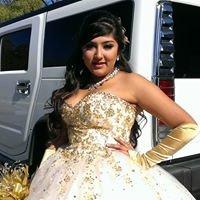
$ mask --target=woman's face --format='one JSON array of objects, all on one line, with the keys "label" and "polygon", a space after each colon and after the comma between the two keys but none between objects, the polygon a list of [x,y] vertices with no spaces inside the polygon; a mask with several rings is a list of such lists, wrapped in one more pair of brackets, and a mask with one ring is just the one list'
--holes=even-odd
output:
[{"label": "woman's face", "polygon": [[99,77],[103,77],[105,76],[112,71],[115,67],[115,63],[118,55],[119,49],[117,41],[114,38],[112,34],[110,35],[100,36],[93,39],[82,48],[83,58],[84,63],[91,73],[95,76]]}]

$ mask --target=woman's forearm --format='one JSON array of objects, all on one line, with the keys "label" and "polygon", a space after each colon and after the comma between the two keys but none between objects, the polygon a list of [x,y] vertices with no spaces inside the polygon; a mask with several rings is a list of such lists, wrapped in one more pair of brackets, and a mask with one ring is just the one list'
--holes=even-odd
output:
[{"label": "woman's forearm", "polygon": [[179,125],[179,126],[171,130],[171,132],[157,145],[150,150],[145,153],[141,154],[140,154],[133,150],[128,151],[131,158],[134,161],[145,168],[149,168],[171,156],[179,150],[195,137],[198,133],[199,130],[197,125],[192,123],[187,123],[185,124]]}]

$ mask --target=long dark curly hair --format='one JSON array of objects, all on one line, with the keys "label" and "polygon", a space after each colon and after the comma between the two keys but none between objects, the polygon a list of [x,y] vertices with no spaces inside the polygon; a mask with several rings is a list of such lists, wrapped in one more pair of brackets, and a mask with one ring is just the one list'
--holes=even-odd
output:
[{"label": "long dark curly hair", "polygon": [[[72,57],[68,60],[66,70],[65,79],[65,83],[64,87],[54,91],[52,95],[51,102],[54,108],[54,112],[51,114],[50,123],[52,123],[51,127],[54,127],[55,129],[59,128],[62,120],[61,117],[61,111],[62,105],[64,100],[73,94],[80,89],[87,88],[87,86],[91,84],[91,74],[85,65],[82,59],[82,47],[90,41],[96,37],[101,36],[108,35],[112,34],[117,42],[119,47],[119,59],[116,64],[116,65],[120,70],[130,72],[130,68],[125,58],[124,54],[128,41],[125,35],[125,29],[121,23],[121,19],[115,16],[109,12],[100,10],[101,11],[94,11],[87,15],[84,20],[80,28],[80,30],[77,36],[77,42],[76,49]],[[131,144],[136,148],[137,143],[137,139],[140,135],[141,131],[138,121],[136,120],[131,130],[130,139]]]}]

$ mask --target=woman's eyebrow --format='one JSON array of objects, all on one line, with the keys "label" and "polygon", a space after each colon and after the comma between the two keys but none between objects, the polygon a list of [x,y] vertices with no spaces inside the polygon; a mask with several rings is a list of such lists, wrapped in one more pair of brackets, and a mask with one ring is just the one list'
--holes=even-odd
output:
[{"label": "woman's eyebrow", "polygon": [[105,43],[114,43],[116,41],[110,40],[108,41],[102,42]]},{"label": "woman's eyebrow", "polygon": [[[83,48],[88,46],[89,45],[97,45],[97,42],[89,41],[91,42],[89,42],[83,46]],[[107,41],[103,41],[101,44],[114,43],[116,41],[110,40],[105,40]]]},{"label": "woman's eyebrow", "polygon": [[[110,42],[114,43],[116,41],[112,40],[108,40],[100,42],[103,43],[110,43]],[[97,42],[91,41],[86,44],[97,44]]]}]

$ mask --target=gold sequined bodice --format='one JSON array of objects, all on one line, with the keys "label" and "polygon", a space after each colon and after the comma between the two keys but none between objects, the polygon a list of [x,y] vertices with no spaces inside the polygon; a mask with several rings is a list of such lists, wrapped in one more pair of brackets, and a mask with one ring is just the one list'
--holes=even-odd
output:
[{"label": "gold sequined bodice", "polygon": [[76,144],[88,147],[95,144],[96,145],[105,146],[105,144],[114,142],[114,137],[119,137],[126,141],[129,141],[130,131],[135,119],[136,112],[136,108],[135,106],[116,96],[106,92],[98,91],[89,94],[77,103],[74,107],[70,107],[68,104],[64,103],[63,108],[63,112],[62,116],[67,125],[68,129],[68,134],[69,140],[72,145]]}]

